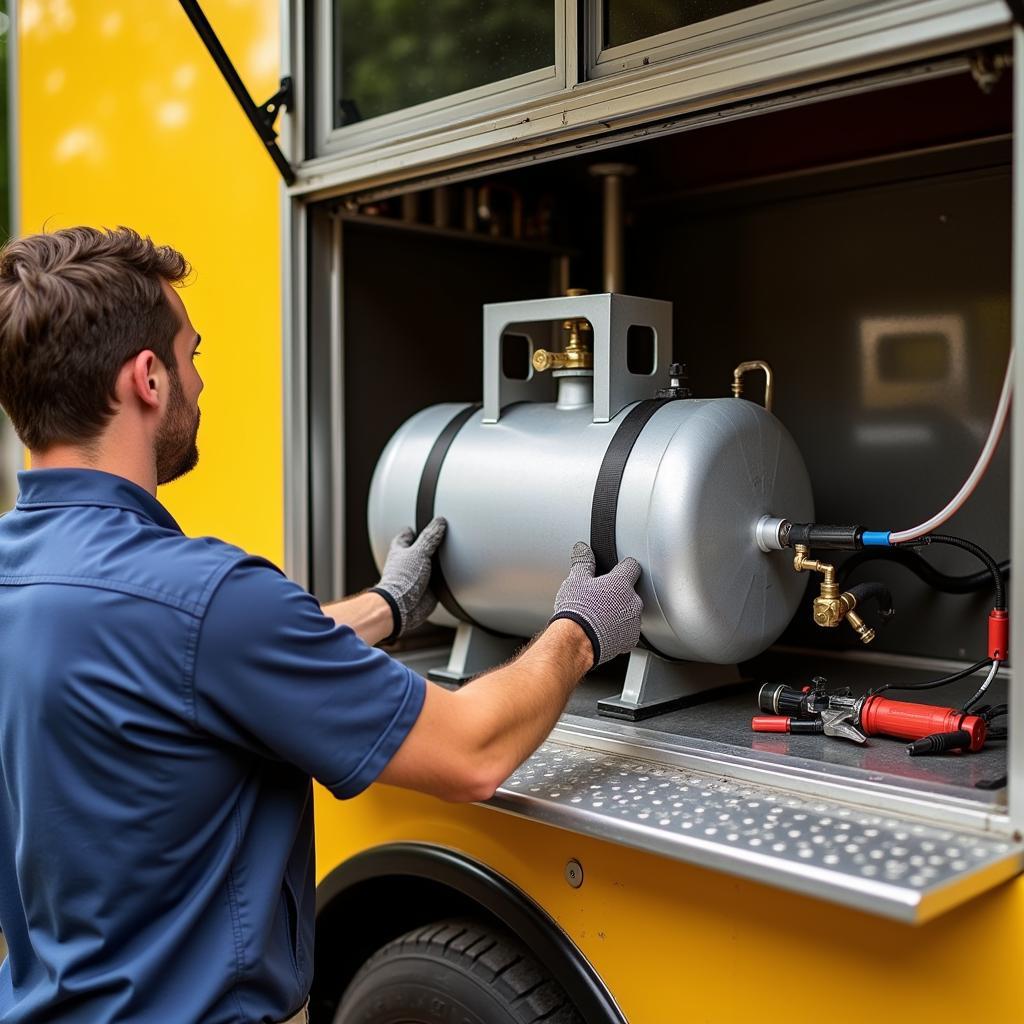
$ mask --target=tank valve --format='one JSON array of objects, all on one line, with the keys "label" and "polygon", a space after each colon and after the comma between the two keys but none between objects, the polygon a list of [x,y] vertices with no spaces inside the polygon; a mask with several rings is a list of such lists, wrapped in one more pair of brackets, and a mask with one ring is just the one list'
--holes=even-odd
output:
[{"label": "tank valve", "polygon": [[732,389],[733,395],[738,398],[743,397],[743,376],[747,373],[753,371],[763,371],[765,376],[764,408],[770,413],[772,409],[773,391],[773,374],[771,368],[766,362],[759,360],[742,362],[734,370]]},{"label": "tank valve", "polygon": [[822,574],[819,595],[813,600],[812,613],[815,624],[827,628],[833,628],[846,620],[856,633],[862,643],[869,644],[876,636],[875,632],[854,610],[857,605],[857,597],[849,591],[840,592],[836,577],[836,568],[831,564],[809,558],[809,549],[803,545],[796,545],[793,565],[796,572],[816,572]]},{"label": "tank valve", "polygon": [[[535,350],[532,359],[533,368],[537,373],[549,370],[591,370],[593,366],[591,347],[589,337],[592,330],[590,323],[584,319],[569,319],[562,322],[562,329],[567,332],[568,336],[561,352],[539,349]],[[569,289],[566,295],[575,296],[586,294],[586,289]]]},{"label": "tank valve", "polygon": [[656,393],[656,399],[685,399],[693,396],[688,385],[687,365],[673,362],[669,368],[669,387],[659,389]]}]

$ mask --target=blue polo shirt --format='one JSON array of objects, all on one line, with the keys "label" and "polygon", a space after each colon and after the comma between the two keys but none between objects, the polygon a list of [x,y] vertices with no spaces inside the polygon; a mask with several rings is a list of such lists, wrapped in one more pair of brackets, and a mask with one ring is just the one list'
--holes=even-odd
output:
[{"label": "blue polo shirt", "polygon": [[0,519],[0,921],[10,952],[0,972],[0,1019],[6,1024],[193,1024],[252,1024],[284,1020],[300,1008],[310,988],[313,960],[314,877],[311,776],[342,798],[354,796],[377,778],[419,715],[426,683],[408,669],[323,615],[315,599],[268,563],[213,538],[187,538],[156,498],[127,480],[101,472],[64,469],[22,472],[17,507]]}]

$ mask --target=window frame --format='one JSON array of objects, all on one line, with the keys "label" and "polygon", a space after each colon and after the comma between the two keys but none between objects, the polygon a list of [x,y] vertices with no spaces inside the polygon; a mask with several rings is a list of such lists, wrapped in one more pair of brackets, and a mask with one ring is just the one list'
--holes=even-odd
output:
[{"label": "window frame", "polygon": [[591,78],[583,23],[586,10],[597,0],[561,0],[564,84],[556,76],[533,98],[505,91],[465,105],[466,93],[399,112],[400,120],[383,124],[379,118],[326,132],[324,101],[333,102],[333,90],[325,80],[333,71],[323,67],[324,33],[321,29],[325,0],[291,0],[283,19],[283,68],[295,77],[297,118],[283,117],[282,146],[294,165],[297,179],[288,194],[320,198],[424,175],[561,143],[601,146],[600,137],[657,120],[699,116],[698,112],[737,103],[758,103],[765,94],[814,87],[832,88],[839,79],[873,73],[898,74],[901,64],[947,59],[949,54],[1005,41],[1011,32],[1005,0],[810,0],[777,15],[791,19],[788,28],[769,29],[760,18],[730,28],[739,35],[730,43],[711,45],[709,35],[699,35],[700,48],[683,57],[657,59],[654,63]]},{"label": "window frame", "polygon": [[860,13],[868,9],[874,12],[905,7],[907,0],[891,0],[881,3],[870,0],[768,0],[743,9],[613,47],[604,47],[602,38],[605,0],[587,0],[584,19],[587,79],[599,79],[670,60],[709,49],[742,45],[752,37],[761,37],[795,27],[805,28],[812,19],[830,17],[849,11]]},{"label": "window frame", "polygon": [[307,0],[313,28],[310,38],[314,56],[313,89],[313,139],[316,155],[322,157],[340,152],[355,153],[398,139],[404,139],[486,115],[499,113],[510,107],[561,92],[573,84],[576,61],[569,59],[569,50],[576,47],[576,35],[567,22],[576,20],[576,0],[553,0],[554,38],[554,63],[545,67],[340,127],[332,124],[337,80],[334,52],[333,0]]}]

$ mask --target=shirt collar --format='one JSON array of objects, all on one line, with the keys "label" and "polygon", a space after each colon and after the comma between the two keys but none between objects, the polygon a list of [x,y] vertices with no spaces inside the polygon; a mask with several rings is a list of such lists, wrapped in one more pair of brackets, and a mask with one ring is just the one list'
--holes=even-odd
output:
[{"label": "shirt collar", "polygon": [[180,533],[180,528],[166,508],[151,494],[126,478],[96,470],[61,468],[53,469],[20,471],[18,475],[19,493],[15,508],[26,510],[75,506],[89,506],[119,508],[140,514],[159,525]]}]

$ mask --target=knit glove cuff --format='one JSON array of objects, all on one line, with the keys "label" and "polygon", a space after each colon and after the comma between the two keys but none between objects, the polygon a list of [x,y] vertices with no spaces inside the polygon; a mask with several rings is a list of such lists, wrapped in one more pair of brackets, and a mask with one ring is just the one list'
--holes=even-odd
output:
[{"label": "knit glove cuff", "polygon": [[447,524],[443,517],[435,517],[423,530],[417,538],[412,528],[406,528],[391,542],[380,581],[371,590],[385,599],[391,609],[395,627],[387,640],[392,640],[422,624],[437,606],[437,598],[429,589],[433,557],[444,537]]}]

